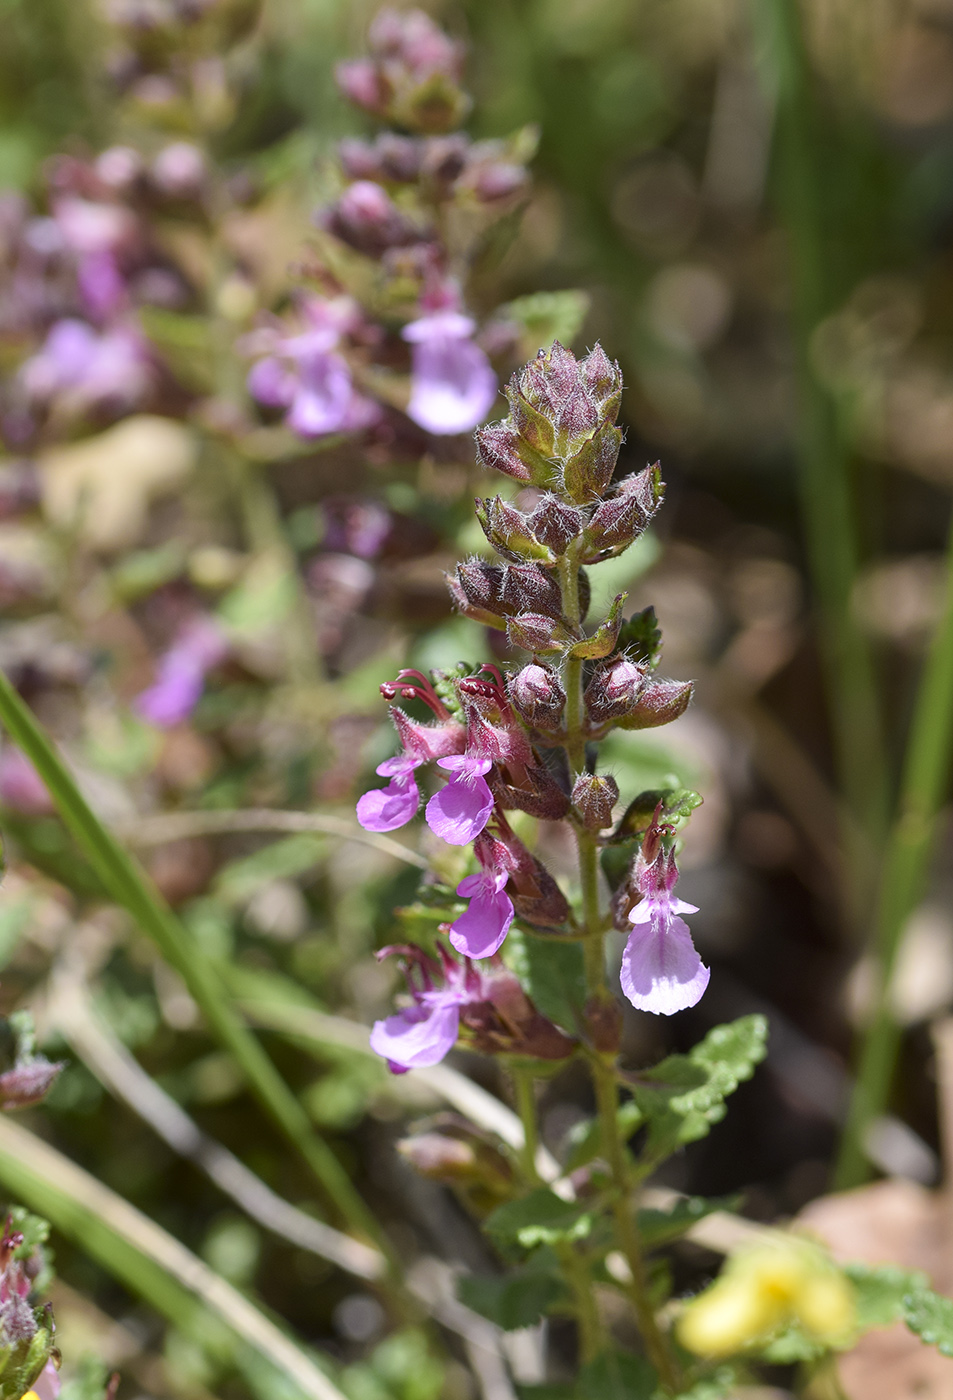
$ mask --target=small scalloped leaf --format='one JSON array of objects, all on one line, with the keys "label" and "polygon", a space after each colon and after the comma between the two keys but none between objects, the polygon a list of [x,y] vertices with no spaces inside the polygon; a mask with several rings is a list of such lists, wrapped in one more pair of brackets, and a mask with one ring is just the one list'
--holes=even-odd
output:
[{"label": "small scalloped leaf", "polygon": [[928,1289],[922,1289],[903,1297],[903,1317],[909,1329],[919,1336],[923,1342],[936,1346],[942,1355],[953,1358],[953,1299],[935,1293]]}]

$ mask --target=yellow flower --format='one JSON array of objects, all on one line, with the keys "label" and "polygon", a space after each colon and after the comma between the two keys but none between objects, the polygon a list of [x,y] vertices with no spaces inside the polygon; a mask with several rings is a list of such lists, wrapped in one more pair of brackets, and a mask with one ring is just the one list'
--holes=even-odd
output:
[{"label": "yellow flower", "polygon": [[739,1252],[729,1260],[719,1278],[685,1307],[677,1325],[678,1338],[686,1348],[700,1355],[723,1357],[766,1342],[770,1337],[792,1323],[798,1323],[810,1338],[825,1346],[837,1346],[847,1340],[856,1318],[851,1284],[819,1247],[808,1241],[778,1233],[773,1239]]}]

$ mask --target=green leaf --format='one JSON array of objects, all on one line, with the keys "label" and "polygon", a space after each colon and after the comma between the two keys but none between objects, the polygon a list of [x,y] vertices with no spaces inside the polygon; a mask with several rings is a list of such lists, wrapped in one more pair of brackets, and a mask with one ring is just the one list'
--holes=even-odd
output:
[{"label": "green leaf", "polygon": [[936,1346],[942,1355],[953,1358],[953,1299],[940,1295],[928,1289],[921,1289],[903,1297],[903,1318],[907,1326],[926,1343]]},{"label": "green leaf", "polygon": [[539,937],[517,926],[510,931],[502,953],[507,964],[520,980],[521,984],[540,1012],[568,1031],[575,1033],[587,994],[583,950],[579,942]]},{"label": "green leaf", "polygon": [[661,806],[660,819],[663,824],[678,826],[687,820],[693,810],[702,804],[703,798],[690,788],[671,788],[667,789],[651,789],[641,792],[631,801],[619,821],[610,839],[615,844],[630,840],[644,833],[651,823],[657,807]]},{"label": "green leaf", "polygon": [[581,1369],[576,1386],[577,1400],[652,1400],[657,1393],[658,1377],[653,1367],[644,1359],[634,1355],[612,1350],[603,1353]]},{"label": "green leaf", "polygon": [[896,1266],[870,1266],[860,1263],[851,1263],[844,1267],[844,1272],[854,1287],[858,1329],[862,1332],[879,1327],[887,1327],[904,1316],[903,1304],[905,1296],[923,1292],[929,1288],[929,1279],[924,1273],[902,1269]]},{"label": "green leaf", "polygon": [[593,635],[585,640],[574,644],[569,648],[568,655],[588,659],[598,659],[609,655],[614,648],[620,627],[621,611],[627,597],[627,593],[620,593],[614,598],[606,618]]},{"label": "green leaf", "polygon": [[705,1136],[713,1125],[725,1115],[725,1097],[735,1091],[739,1083],[750,1078],[756,1065],[766,1056],[767,1019],[760,1015],[751,1015],[714,1029],[687,1055],[671,1055],[652,1069],[631,1077],[633,1097],[649,1123],[649,1139],[646,1150],[647,1160],[656,1160],[669,1155],[679,1147]]},{"label": "green leaf", "polygon": [[585,1238],[591,1231],[594,1221],[594,1212],[578,1202],[565,1201],[548,1188],[539,1187],[523,1198],[505,1203],[490,1214],[483,1227],[494,1240],[503,1245],[517,1244],[526,1249],[532,1249],[542,1244],[552,1244]]},{"label": "green leaf", "polygon": [[689,1389],[679,1392],[673,1400],[734,1400],[739,1377],[732,1366],[722,1366],[714,1374],[696,1381]]},{"label": "green leaf", "polygon": [[578,335],[590,307],[590,298],[586,292],[578,290],[562,290],[537,292],[516,299],[500,308],[497,317],[515,322],[521,329],[519,350],[523,360],[532,358],[540,347],[549,347],[555,339],[569,348]]},{"label": "green leaf", "polygon": [[654,667],[658,664],[661,654],[662,636],[653,606],[649,606],[628,619],[621,628],[617,643],[617,651],[627,651],[634,661]]},{"label": "green leaf", "polygon": [[458,1280],[457,1291],[459,1299],[471,1309],[507,1331],[535,1325],[548,1311],[552,1305],[565,1296],[564,1286],[558,1278],[520,1269],[505,1276],[463,1276]]},{"label": "green leaf", "polygon": [[720,1210],[737,1210],[738,1198],[707,1199],[696,1195],[677,1200],[670,1209],[645,1208],[638,1211],[637,1217],[640,1235],[646,1248],[653,1248],[679,1237],[705,1216]]},{"label": "green leaf", "polygon": [[[573,1172],[593,1160],[600,1152],[602,1148],[601,1122],[597,1117],[575,1126],[571,1131],[569,1137],[570,1148],[565,1165],[566,1172]],[[617,1120],[620,1137],[626,1142],[644,1120],[644,1116],[634,1101],[629,1100],[621,1104],[617,1112]]]}]

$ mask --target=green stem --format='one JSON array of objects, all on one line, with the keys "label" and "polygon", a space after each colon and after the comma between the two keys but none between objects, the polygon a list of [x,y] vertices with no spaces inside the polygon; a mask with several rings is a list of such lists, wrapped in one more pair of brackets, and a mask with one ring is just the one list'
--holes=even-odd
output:
[{"label": "green stem", "polygon": [[[678,1368],[667,1341],[658,1326],[649,1296],[647,1275],[640,1236],[629,1205],[631,1183],[617,1121],[617,1091],[613,1067],[599,1055],[590,1056],[604,1146],[612,1174],[614,1189],[613,1213],[619,1240],[632,1276],[626,1289],[649,1356],[666,1391],[674,1396],[679,1386]],[[599,902],[598,875],[598,850],[594,834],[576,826],[581,890],[586,977],[590,997],[605,991],[603,922]],[[582,659],[570,657],[564,665],[563,682],[567,697],[566,712],[566,745],[575,777],[585,768],[585,743]],[[581,625],[577,559],[571,553],[561,558],[559,568],[564,620],[573,630]],[[583,1335],[583,1355],[590,1359],[586,1349],[590,1344]]]},{"label": "green stem", "polygon": [[620,1244],[629,1267],[631,1280],[627,1286],[627,1292],[638,1322],[649,1358],[656,1370],[665,1391],[673,1396],[681,1388],[678,1367],[667,1338],[658,1325],[649,1297],[647,1272],[641,1238],[630,1207],[630,1181],[624,1146],[618,1127],[618,1103],[616,1082],[612,1067],[600,1058],[592,1056],[591,1065],[604,1153],[609,1164],[615,1189],[612,1209]]},{"label": "green stem", "polygon": [[374,1241],[386,1255],[396,1276],[399,1266],[374,1217],[352,1185],[349,1176],[330,1148],[314,1134],[304,1109],[235,1010],[215,968],[190,937],[139,866],[89,808],[51,742],[6,676],[0,671],[0,721],[40,774],[63,820],[84,851],[95,872],[116,903],[124,907],[181,976],[216,1037],[234,1055],[254,1096],[311,1168],[328,1196],[349,1226]]},{"label": "green stem", "polygon": [[870,1174],[863,1143],[871,1121],[886,1109],[901,1039],[901,1030],[890,1007],[890,986],[904,928],[923,891],[935,837],[938,812],[946,791],[953,748],[953,524],[947,547],[947,575],[943,610],[928,653],[918,691],[905,758],[898,811],[888,841],[877,911],[875,954],[877,959],[876,1010],[862,1040],[857,1076],[835,1177],[840,1188],[859,1184]]},{"label": "green stem", "polygon": [[538,1147],[538,1133],[534,1077],[532,1071],[520,1066],[512,1065],[511,1073],[517,1110],[523,1129],[524,1142],[520,1155],[521,1168],[528,1183],[533,1186],[539,1186],[541,1182],[536,1163]]},{"label": "green stem", "polygon": [[777,96],[777,145],[779,197],[789,240],[792,282],[794,335],[800,402],[799,476],[802,508],[811,572],[820,617],[821,641],[840,780],[849,809],[866,840],[860,844],[845,831],[845,843],[851,857],[851,887],[856,918],[860,919],[874,855],[881,847],[887,824],[889,781],[873,663],[866,638],[852,615],[851,603],[859,553],[849,479],[847,454],[834,402],[816,374],[811,358],[811,340],[817,325],[830,308],[825,279],[826,258],[817,161],[821,138],[814,108],[798,0],[756,0],[752,15],[763,31],[764,49],[773,68],[769,78]]},{"label": "green stem", "polygon": [[[593,1360],[602,1349],[603,1329],[596,1303],[588,1264],[571,1243],[567,1242],[554,1246],[572,1293],[579,1332],[580,1353],[584,1363]],[[529,1185],[535,1187],[542,1184],[536,1165],[538,1138],[534,1074],[531,1069],[521,1065],[511,1065],[510,1070],[514,1088],[514,1098],[523,1129],[524,1142],[520,1157],[522,1174]]]}]

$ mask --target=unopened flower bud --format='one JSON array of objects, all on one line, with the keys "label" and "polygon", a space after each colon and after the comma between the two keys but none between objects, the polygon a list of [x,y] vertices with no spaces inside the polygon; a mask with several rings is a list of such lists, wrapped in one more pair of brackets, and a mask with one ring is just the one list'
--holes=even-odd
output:
[{"label": "unopened flower bud", "polygon": [[550,484],[553,474],[553,466],[524,440],[508,420],[478,430],[475,435],[478,460],[483,466],[499,471],[522,482],[542,486]]},{"label": "unopened flower bud", "polygon": [[564,488],[570,499],[581,505],[599,500],[604,494],[612,479],[622,442],[622,430],[610,425],[601,428],[590,437],[581,441],[565,463],[563,475]]},{"label": "unopened flower bud", "polygon": [[506,610],[500,606],[500,593],[505,571],[502,566],[490,564],[478,559],[472,559],[458,564],[457,568],[456,581],[468,603],[498,617],[504,616]]},{"label": "unopened flower bud", "polygon": [[637,500],[647,519],[651,519],[661,504],[665,491],[665,484],[662,480],[660,463],[656,462],[640,472],[631,474],[623,478],[618,484],[617,493],[618,497],[632,497]]},{"label": "unopened flower bud", "polygon": [[581,367],[583,379],[590,392],[601,405],[621,394],[622,386],[622,377],[618,363],[609,359],[601,345],[597,343],[595,347],[582,362]]},{"label": "unopened flower bud", "polygon": [[541,613],[558,621],[562,616],[562,597],[559,583],[552,573],[534,564],[506,566],[499,596],[503,613],[516,616],[525,613]]},{"label": "unopened flower bud", "polygon": [[550,732],[559,732],[566,701],[566,695],[557,673],[553,668],[535,662],[527,665],[509,679],[507,689],[512,706],[521,719],[530,727]]},{"label": "unopened flower bud", "polygon": [[645,687],[648,676],[648,670],[623,656],[616,656],[596,667],[586,689],[584,698],[591,723],[596,726],[625,715],[633,710]]},{"label": "unopened flower bud", "polygon": [[529,517],[529,524],[536,538],[546,545],[557,555],[564,553],[569,543],[581,533],[585,522],[582,512],[562,501],[554,494],[546,494]]},{"label": "unopened flower bud", "polygon": [[335,67],[335,80],[341,92],[347,99],[363,109],[373,112],[379,111],[385,103],[385,86],[373,62],[365,59],[340,62]]},{"label": "unopened flower bud", "polygon": [[51,1062],[43,1056],[36,1056],[0,1074],[0,1109],[8,1111],[33,1105],[43,1100],[52,1088],[64,1066],[64,1062]]},{"label": "unopened flower bud", "polygon": [[619,789],[615,779],[608,775],[581,773],[573,786],[572,799],[573,808],[586,828],[593,830],[603,829],[611,825],[613,809],[619,797]]},{"label": "unopened flower bud", "polygon": [[324,212],[322,222],[331,233],[358,251],[371,256],[378,256],[390,248],[401,246],[418,241],[421,232],[396,206],[382,187],[371,180],[358,180],[347,188],[334,206]]},{"label": "unopened flower bud", "polygon": [[593,563],[622,552],[642,534],[649,520],[636,496],[616,496],[602,502],[595,510],[584,534],[585,563]]},{"label": "unopened flower bud", "polygon": [[513,1179],[512,1165],[495,1144],[462,1118],[452,1114],[440,1114],[426,1124],[424,1130],[410,1135],[397,1143],[398,1151],[423,1177],[456,1187],[481,1188],[495,1197],[505,1197],[510,1193]]},{"label": "unopened flower bud", "polygon": [[206,177],[206,162],[202,151],[190,142],[178,141],[167,146],[155,157],[150,170],[151,183],[163,194],[178,199],[193,198],[201,193]]},{"label": "unopened flower bud", "polygon": [[511,643],[535,654],[561,651],[565,643],[571,640],[570,634],[560,623],[545,615],[528,613],[520,616],[508,618],[506,625],[507,636]]},{"label": "unopened flower bud", "polygon": [[476,515],[488,540],[500,554],[514,562],[533,560],[554,564],[555,559],[551,550],[537,539],[526,516],[516,507],[498,497],[476,501]]},{"label": "unopened flower bud", "polygon": [[644,688],[633,705],[618,722],[619,726],[626,729],[638,729],[656,727],[669,723],[681,716],[688,707],[693,695],[693,682],[679,682],[671,680],[653,678]]},{"label": "unopened flower bud", "polygon": [[501,617],[478,605],[471,603],[466,593],[457,578],[445,573],[444,578],[454,606],[460,614],[482,625],[502,630],[505,625]]}]

